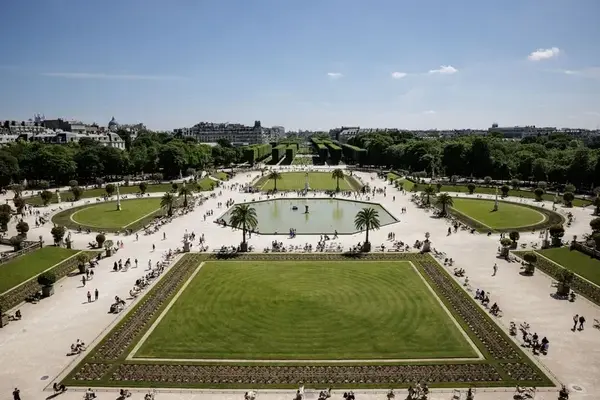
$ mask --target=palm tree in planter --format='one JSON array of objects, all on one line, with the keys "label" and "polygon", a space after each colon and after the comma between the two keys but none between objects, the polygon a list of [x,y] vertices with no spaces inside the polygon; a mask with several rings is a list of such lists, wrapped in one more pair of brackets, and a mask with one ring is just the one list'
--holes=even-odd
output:
[{"label": "palm tree in planter", "polygon": [[518,244],[518,240],[520,239],[520,235],[518,231],[511,231],[509,234],[509,238],[510,238],[512,242],[511,245],[511,249],[516,249]]},{"label": "palm tree in planter", "polygon": [[51,271],[48,271],[41,274],[37,277],[37,282],[42,288],[42,293],[43,297],[48,297],[54,294],[54,285],[57,279],[55,273]]},{"label": "palm tree in planter", "polygon": [[274,182],[274,191],[277,191],[277,181],[281,179],[282,177],[282,176],[278,171],[272,170],[268,175],[268,180],[273,180]]},{"label": "palm tree in planter", "polygon": [[502,244],[501,252],[500,256],[508,259],[510,246],[513,242],[511,239],[507,238],[503,238],[500,240],[501,246]]},{"label": "palm tree in planter", "polygon": [[435,188],[430,185],[428,185],[428,186],[424,188],[423,193],[425,194],[426,198],[426,203],[429,207],[430,203],[430,196],[435,196],[436,191]]},{"label": "palm tree in planter", "polygon": [[525,269],[524,273],[528,275],[533,275],[535,271],[535,264],[537,261],[537,255],[533,252],[527,252],[529,253],[525,253],[523,257],[527,264],[525,265]]},{"label": "palm tree in planter", "polygon": [[437,196],[436,201],[436,205],[440,207],[441,207],[440,216],[445,217],[448,213],[448,208],[452,206],[453,206],[453,200],[451,196],[447,193],[442,193]]},{"label": "palm tree in planter", "polygon": [[102,233],[100,233],[96,235],[96,239],[97,245],[98,248],[102,248],[104,243],[106,240],[106,238],[104,234]]},{"label": "palm tree in planter", "polygon": [[332,179],[336,179],[336,192],[340,192],[340,188],[339,183],[340,179],[344,179],[345,175],[343,171],[344,170],[337,168],[339,169],[335,169],[332,173]]},{"label": "palm tree in planter", "polygon": [[575,275],[573,272],[566,269],[562,269],[558,274],[557,279],[558,282],[556,295],[563,297],[568,296],[571,290],[571,286],[575,277]]},{"label": "palm tree in planter", "polygon": [[30,228],[27,222],[23,221],[21,221],[17,223],[16,228],[17,231],[22,238],[26,240],[27,234]]},{"label": "palm tree in planter", "polygon": [[111,240],[106,240],[104,243],[104,247],[106,251],[106,256],[109,257],[112,255],[113,249],[113,241]]},{"label": "palm tree in planter", "polygon": [[51,234],[53,237],[55,246],[59,245],[63,239],[66,232],[66,228],[63,226],[54,226],[51,230]]},{"label": "palm tree in planter", "polygon": [[183,206],[185,209],[188,205],[188,195],[190,196],[192,195],[192,191],[189,187],[184,184],[179,189],[179,194],[180,198],[182,196],[184,197]]},{"label": "palm tree in planter", "polygon": [[561,225],[554,225],[549,228],[549,233],[552,238],[552,246],[555,247],[560,247],[562,244],[562,237],[564,236],[565,232],[564,227]]},{"label": "palm tree in planter", "polygon": [[252,207],[248,204],[237,204],[232,211],[229,222],[232,227],[242,230],[243,238],[242,242],[240,246],[242,252],[246,252],[248,249],[248,245],[246,241],[246,234],[247,230],[253,231],[257,227],[258,223],[256,212],[255,208]]},{"label": "palm tree in planter", "polygon": [[82,252],[77,255],[76,259],[78,263],[78,267],[80,274],[83,274],[87,272],[88,268],[87,264],[90,260],[90,258],[88,254],[84,252]]},{"label": "palm tree in planter", "polygon": [[169,217],[172,216],[173,212],[173,208],[175,199],[173,195],[170,193],[165,193],[161,199],[161,203],[160,204],[161,208],[165,209],[167,210],[167,214]]},{"label": "palm tree in planter", "polygon": [[372,208],[364,208],[358,212],[355,217],[355,227],[359,230],[366,230],[366,236],[365,241],[363,247],[363,252],[369,252],[371,248],[371,245],[369,241],[369,230],[376,230],[380,228],[380,221],[378,211]]}]

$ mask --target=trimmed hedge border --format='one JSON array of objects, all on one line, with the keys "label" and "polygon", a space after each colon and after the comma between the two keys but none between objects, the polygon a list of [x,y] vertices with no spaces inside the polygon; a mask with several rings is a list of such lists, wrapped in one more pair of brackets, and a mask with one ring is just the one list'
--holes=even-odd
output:
[{"label": "trimmed hedge border", "polygon": [[[4,294],[0,298],[0,308],[5,311],[14,307],[25,301],[26,298],[33,295],[41,290],[41,285],[38,285],[37,278],[41,273],[34,276],[28,280]],[[57,281],[78,268],[78,262],[76,256],[82,252],[90,255],[91,256],[95,256],[97,252],[89,251],[83,251],[74,254],[64,261],[59,264],[50,270],[56,274]]]},{"label": "trimmed hedge border", "polygon": [[[547,377],[493,321],[431,256],[420,254],[392,254],[380,253],[366,254],[328,253],[306,254],[302,253],[256,254],[249,253],[230,255],[199,253],[188,253],[182,257],[125,317],[120,323],[107,334],[69,374],[62,382],[66,385],[81,386],[144,387],[153,386],[176,387],[294,387],[301,383],[319,385],[335,385],[339,387],[388,387],[392,385],[406,387],[418,380],[441,386],[509,386],[517,384],[535,386],[554,386]],[[276,261],[295,260],[310,261],[353,261],[365,260],[412,261],[485,356],[485,360],[448,362],[443,361],[422,363],[410,362],[381,365],[374,363],[360,365],[344,363],[297,365],[292,360],[284,365],[253,365],[251,360],[240,365],[190,362],[182,363],[163,361],[149,362],[126,359],[129,353],[201,261],[220,260]]]},{"label": "trimmed hedge border", "polygon": [[[526,232],[534,230],[545,229],[557,224],[561,225],[565,222],[565,218],[558,213],[553,211],[531,205],[505,201],[499,201],[499,203],[503,203],[520,206],[532,209],[541,213],[547,218],[542,222],[527,226],[510,228],[491,229],[492,232],[509,232],[513,231]],[[463,213],[459,212],[452,207],[448,207],[448,211],[450,215],[466,225],[480,232],[489,232],[490,228]],[[472,199],[480,201],[494,202],[494,200],[482,199]],[[439,209],[436,205],[435,207]]]},{"label": "trimmed hedge border", "polygon": [[[85,208],[108,203],[116,203],[116,201],[110,201],[106,202],[102,202],[85,204],[62,211],[56,214],[52,218],[52,222],[57,225],[61,225],[72,230],[77,231],[80,226],[83,229],[89,229],[94,232],[120,233],[125,231],[125,229],[135,232],[144,228],[149,222],[158,217],[164,215],[164,209],[159,208],[151,214],[133,223],[125,228],[120,227],[118,228],[100,228],[77,223],[71,220],[71,215]],[[122,204],[130,200],[144,200],[143,199],[131,199],[121,200]]]},{"label": "trimmed hedge border", "polygon": [[[583,296],[600,307],[600,287],[582,278],[578,275],[574,273],[574,279],[570,286],[574,291]],[[538,253],[537,261],[534,263],[535,267],[539,269],[554,279],[558,280],[560,272],[564,269],[569,269],[558,265],[558,263],[547,260],[542,253]],[[529,251],[513,251],[512,253],[522,259],[525,253]]]}]

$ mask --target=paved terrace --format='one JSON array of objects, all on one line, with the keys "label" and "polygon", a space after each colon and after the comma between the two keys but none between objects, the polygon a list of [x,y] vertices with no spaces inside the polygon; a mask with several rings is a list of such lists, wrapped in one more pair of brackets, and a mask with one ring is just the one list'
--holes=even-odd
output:
[{"label": "paved terrace", "polygon": [[[218,226],[211,221],[226,210],[216,208],[216,203],[231,198],[238,203],[258,199],[259,195],[252,195],[223,189],[222,195],[207,201],[193,212],[163,227],[160,232],[149,236],[141,235],[137,242],[134,235],[109,239],[124,241],[125,245],[115,256],[101,261],[92,280],[83,288],[78,277],[64,279],[57,283],[55,296],[36,305],[22,304],[23,321],[11,323],[0,331],[0,394],[8,399],[14,387],[20,387],[22,399],[42,399],[52,394],[43,390],[70,365],[78,362],[79,358],[66,356],[71,344],[79,338],[91,345],[115,322],[115,316],[107,313],[115,295],[125,298],[136,279],[143,275],[149,259],[154,263],[167,251],[181,246],[182,233],[186,230],[205,235],[207,244],[213,249],[226,245],[238,245],[242,233]],[[462,231],[446,237],[447,222],[432,217],[409,202],[410,194],[404,195],[372,174],[356,173],[364,182],[379,187],[387,187],[387,196],[378,195],[372,200],[381,203],[401,221],[371,233],[371,241],[374,246],[387,242],[387,233],[396,232],[396,239],[410,244],[423,239],[425,232],[430,232],[433,246],[455,260],[455,267],[465,268],[473,288],[482,288],[491,293],[491,301],[498,303],[505,315],[497,321],[506,329],[511,320],[530,323],[532,331],[550,339],[549,355],[539,358],[558,380],[570,386],[581,386],[581,392],[571,392],[571,399],[600,399],[600,332],[590,326],[594,318],[600,319],[600,308],[580,297],[573,303],[553,299],[550,295],[554,290],[551,286],[552,280],[537,270],[533,277],[520,276],[518,265],[497,259],[498,235],[489,236]],[[242,399],[244,391],[160,390],[157,399]],[[293,240],[283,236],[253,235],[249,243],[260,251],[275,239],[290,244],[318,243],[318,236],[301,236]],[[591,209],[574,208],[575,223],[566,231],[565,239],[588,232]],[[480,390],[475,399],[512,399],[513,388]],[[139,268],[131,268],[126,272],[112,272],[112,263],[120,258],[139,259]],[[273,391],[259,390],[258,399],[291,399],[294,391]],[[34,229],[33,218],[27,218],[31,228],[29,238],[36,238],[41,234],[47,242],[51,242],[50,225]],[[586,317],[588,326],[583,332],[571,332],[572,316],[577,313]],[[337,241],[346,248],[364,240],[364,233],[339,237]],[[357,399],[385,399],[385,391],[357,390]],[[85,249],[89,241],[94,241],[95,234],[73,234],[75,247]],[[224,185],[247,183],[261,174],[254,172],[249,174],[240,174]],[[63,400],[82,399],[82,391],[71,390],[59,396]],[[539,242],[538,233],[522,233],[520,243]],[[451,399],[451,390],[434,391],[430,399]],[[99,301],[87,303],[86,293],[97,288],[100,293]],[[557,399],[556,391],[538,392],[536,399]],[[105,393],[98,390],[99,399],[114,399],[119,396],[114,389]],[[215,216],[203,221],[203,214],[213,208]],[[316,399],[319,392],[307,391],[307,399]],[[143,391],[134,391],[133,399],[143,399]],[[494,263],[499,265],[497,276],[491,277]],[[42,210],[58,212],[58,207],[53,205]],[[402,206],[407,208],[407,214],[399,213]],[[167,240],[162,240],[162,232],[166,232]],[[333,398],[337,398],[341,392],[334,392]],[[152,244],[156,244],[156,251],[152,252]]]}]

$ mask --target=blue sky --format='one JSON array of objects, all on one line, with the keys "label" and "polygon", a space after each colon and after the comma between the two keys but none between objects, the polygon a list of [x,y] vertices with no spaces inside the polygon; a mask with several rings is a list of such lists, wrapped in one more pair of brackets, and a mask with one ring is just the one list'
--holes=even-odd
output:
[{"label": "blue sky", "polygon": [[327,129],[342,125],[417,129],[436,128],[486,128],[492,124],[598,128],[600,117],[600,0],[458,0],[453,2],[433,0],[164,0],[22,0],[3,3],[0,31],[0,119],[28,119],[35,113],[106,124],[112,115],[121,123],[143,122],[153,129],[171,129],[205,121],[252,123],[260,119],[265,126],[282,125],[289,129]]}]

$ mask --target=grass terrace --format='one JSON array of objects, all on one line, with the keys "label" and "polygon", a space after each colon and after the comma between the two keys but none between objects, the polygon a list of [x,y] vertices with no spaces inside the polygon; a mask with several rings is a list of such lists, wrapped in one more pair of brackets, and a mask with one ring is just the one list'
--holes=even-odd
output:
[{"label": "grass terrace", "polygon": [[96,231],[114,232],[127,229],[138,230],[154,218],[164,212],[160,209],[161,197],[152,197],[146,198],[126,200],[121,200],[121,210],[117,211],[116,201],[91,203],[83,206],[77,207],[63,211],[57,214],[52,218],[52,222],[58,225],[63,225],[70,229],[87,228]]},{"label": "grass terrace", "polygon": [[494,201],[489,200],[454,197],[452,209],[471,218],[488,228],[494,230],[504,230],[532,226],[545,222],[546,216],[542,213],[532,208],[523,206],[515,203],[499,202],[499,207],[497,211],[493,211]]},{"label": "grass terrace", "polygon": [[537,252],[565,268],[594,283],[600,287],[600,260],[596,259],[576,250],[571,250],[567,247],[560,247],[541,250]]},{"label": "grass terrace", "polygon": [[[282,178],[277,181],[277,189],[283,191],[294,191],[303,190],[305,186],[305,172],[281,172]],[[309,172],[309,185],[311,190],[316,190],[323,191],[336,189],[336,179],[333,179],[330,172]],[[352,176],[347,176],[342,180],[340,180],[340,191],[358,190],[360,186]],[[266,191],[274,190],[274,181],[269,179],[265,175],[258,180],[255,186],[261,190]]]},{"label": "grass terrace", "polygon": [[34,251],[18,257],[6,263],[0,265],[0,294],[1,294],[18,285],[38,275],[48,269],[60,263],[66,259],[78,253],[80,250],[73,250],[57,247],[49,246]]},{"label": "grass terrace", "polygon": [[210,176],[220,180],[225,181],[229,179],[229,175],[226,173],[221,171],[219,172],[211,173]]}]

